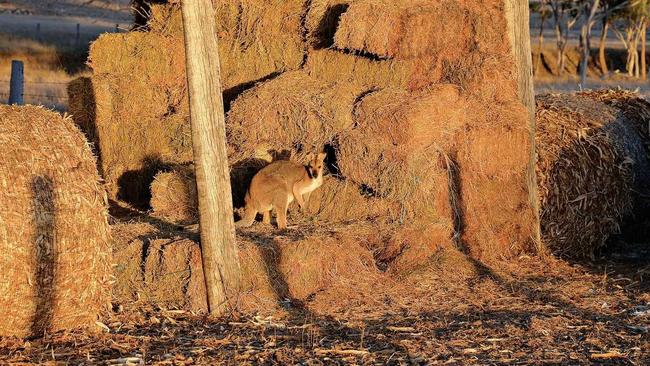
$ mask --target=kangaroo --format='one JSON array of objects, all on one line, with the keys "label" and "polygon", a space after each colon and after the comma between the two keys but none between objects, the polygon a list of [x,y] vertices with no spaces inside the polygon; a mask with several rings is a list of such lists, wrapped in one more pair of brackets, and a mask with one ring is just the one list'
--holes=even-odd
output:
[{"label": "kangaroo", "polygon": [[259,171],[253,178],[245,198],[245,212],[243,218],[236,223],[236,227],[248,227],[252,225],[258,213],[263,213],[263,223],[271,225],[271,209],[276,212],[278,228],[282,230],[287,228],[287,210],[290,203],[296,200],[303,211],[311,193],[323,184],[323,173],[325,153],[319,153],[306,165],[302,165],[286,160],[274,162]]}]

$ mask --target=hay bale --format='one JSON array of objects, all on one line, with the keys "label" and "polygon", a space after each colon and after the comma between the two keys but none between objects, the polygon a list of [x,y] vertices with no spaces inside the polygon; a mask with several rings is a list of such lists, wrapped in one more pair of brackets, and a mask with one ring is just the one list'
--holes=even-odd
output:
[{"label": "hay bale", "polygon": [[234,104],[227,117],[227,131],[229,144],[236,150],[230,157],[231,164],[235,164],[241,160],[257,157],[261,150],[273,153],[288,150],[295,151],[297,160],[303,160],[306,154],[315,152],[331,142],[339,132],[352,127],[352,111],[356,98],[365,91],[363,87],[347,83],[329,83],[313,78],[302,72],[286,73],[275,79],[259,85],[243,94]]},{"label": "hay bale", "polygon": [[134,301],[143,304],[153,304],[168,309],[184,309],[199,312],[207,312],[207,300],[199,245],[181,232],[164,232],[150,224],[134,222],[114,225],[114,256],[116,263],[114,275],[116,280],[113,292],[114,301],[124,305],[132,305]]},{"label": "hay bale", "polygon": [[[396,216],[404,216],[405,211],[409,211],[408,217],[414,217],[449,205],[448,192],[448,173],[446,169],[446,152],[457,131],[463,127],[466,122],[464,103],[456,87],[444,84],[425,93],[414,95],[402,90],[383,90],[366,96],[355,108],[355,127],[339,136],[339,152],[338,161],[342,175],[360,185],[368,187],[376,196],[403,203],[402,208]],[[438,213],[451,219],[450,209],[445,209]]]},{"label": "hay bale", "polygon": [[534,218],[530,204],[526,178],[530,154],[530,136],[528,126],[528,111],[518,102],[486,104],[478,99],[470,99],[472,119],[463,133],[458,135],[458,150],[453,158],[458,168],[457,184],[459,205],[462,213],[463,242],[472,254],[480,258],[511,257],[524,253],[534,252],[535,248],[532,238]]},{"label": "hay bale", "polygon": [[374,88],[405,88],[411,90],[418,90],[441,81],[442,77],[441,70],[435,70],[426,59],[419,59],[410,61],[396,60],[381,60],[349,54],[335,50],[324,49],[322,50],[310,50],[307,59],[304,70],[314,77],[330,82],[338,82],[345,81],[362,85],[369,89]]},{"label": "hay bale", "polygon": [[635,164],[647,165],[647,157],[644,152],[642,141],[634,128],[634,123],[630,122],[619,109],[601,102],[589,95],[550,95],[538,97],[537,106],[538,129],[536,133],[539,153],[537,169],[541,207],[542,234],[546,245],[559,255],[575,257],[592,257],[604,246],[611,235],[619,232],[624,218],[631,213],[633,196]]},{"label": "hay bale", "polygon": [[96,161],[86,140],[70,119],[39,107],[0,106],[0,196],[3,203],[0,207],[0,265],[3,270],[0,276],[0,306],[4,312],[0,327],[0,336],[39,336],[47,332],[94,325],[101,311],[110,301],[111,258],[105,194],[97,173]]},{"label": "hay bale", "polygon": [[[279,235],[270,230],[259,229],[238,234],[240,246],[239,250],[243,268],[242,297],[241,301],[245,308],[268,312],[268,308],[259,308],[260,304],[277,303],[277,300],[292,299],[302,303],[316,294],[339,283],[353,283],[366,277],[370,277],[378,273],[371,252],[360,245],[360,238],[368,232],[368,224],[350,224],[329,227],[311,226],[285,236]],[[257,292],[266,286],[266,291]],[[253,261],[248,261],[252,257],[257,258]],[[274,295],[269,299],[268,294]]]},{"label": "hay bale", "polygon": [[196,186],[196,181],[193,166],[187,167],[180,167],[171,171],[161,172],[156,175],[151,185],[151,205],[154,216],[159,217],[172,222],[182,224],[189,224],[198,222],[198,198]]},{"label": "hay bale", "polygon": [[459,1],[451,1],[411,0],[407,1],[383,0],[361,0],[353,2],[341,17],[334,39],[336,48],[360,51],[387,58],[409,59],[435,55],[440,58],[447,57],[461,57],[471,50],[473,31],[471,27],[470,15]]},{"label": "hay bale", "polygon": [[[111,198],[119,198],[132,204],[146,208],[149,203],[149,189],[153,176],[163,164],[184,163],[192,161],[191,138],[189,123],[189,109],[185,86],[183,50],[182,41],[138,32],[127,34],[101,36],[91,47],[90,62],[95,71],[88,88],[69,88],[70,101],[84,101],[82,107],[71,110],[78,124],[86,126],[84,131],[93,131],[98,141],[98,149],[101,154],[100,165]],[[86,120],[83,116],[90,116],[93,120]]]}]

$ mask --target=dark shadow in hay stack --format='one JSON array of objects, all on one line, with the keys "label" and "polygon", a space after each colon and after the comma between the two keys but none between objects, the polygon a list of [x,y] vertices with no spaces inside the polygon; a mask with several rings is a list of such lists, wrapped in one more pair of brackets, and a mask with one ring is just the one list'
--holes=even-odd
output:
[{"label": "dark shadow in hay stack", "polygon": [[4,312],[0,325],[0,336],[41,336],[47,332],[94,326],[100,314],[110,302],[110,283],[112,272],[112,261],[105,191],[99,181],[95,158],[87,141],[70,119],[39,107],[0,106],[0,181],[0,267],[4,269],[0,275],[0,307]]},{"label": "dark shadow in hay stack", "polygon": [[[605,91],[581,93],[570,95],[550,95],[538,97],[537,106],[539,157],[537,166],[540,191],[542,231],[544,241],[556,254],[567,257],[592,258],[604,247],[611,236],[620,233],[622,225],[633,216],[636,203],[637,213],[644,215],[647,208],[647,197],[650,169],[647,152],[644,146],[647,142],[647,135],[642,137],[639,128],[648,129],[639,122],[650,114],[650,109],[646,102],[628,103],[634,100],[633,94]],[[629,113],[629,106],[634,107],[638,113]],[[626,104],[616,104],[617,100],[626,100]]]}]

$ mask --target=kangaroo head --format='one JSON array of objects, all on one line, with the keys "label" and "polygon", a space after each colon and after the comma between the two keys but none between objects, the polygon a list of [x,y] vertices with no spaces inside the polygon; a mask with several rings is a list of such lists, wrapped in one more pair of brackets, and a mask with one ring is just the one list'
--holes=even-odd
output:
[{"label": "kangaroo head", "polygon": [[317,179],[323,174],[324,166],[324,161],[326,157],[326,152],[322,152],[315,155],[315,157],[311,160],[307,166],[311,179]]}]

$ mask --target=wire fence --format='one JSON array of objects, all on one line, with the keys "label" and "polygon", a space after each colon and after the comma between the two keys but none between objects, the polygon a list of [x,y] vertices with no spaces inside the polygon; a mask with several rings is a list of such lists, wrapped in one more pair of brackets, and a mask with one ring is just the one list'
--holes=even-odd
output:
[{"label": "wire fence", "polygon": [[[23,93],[23,97],[33,102],[44,103],[44,102],[60,104],[67,103],[68,99],[65,89],[69,82],[26,82],[24,83],[26,91]],[[57,91],[63,90],[63,93],[53,93],[29,92],[30,89],[39,89],[39,86],[57,86],[61,89]],[[0,91],[0,103],[5,103],[9,99],[10,93],[8,87],[10,84],[10,80],[4,79],[0,79],[0,85],[7,85],[7,91]]]}]

